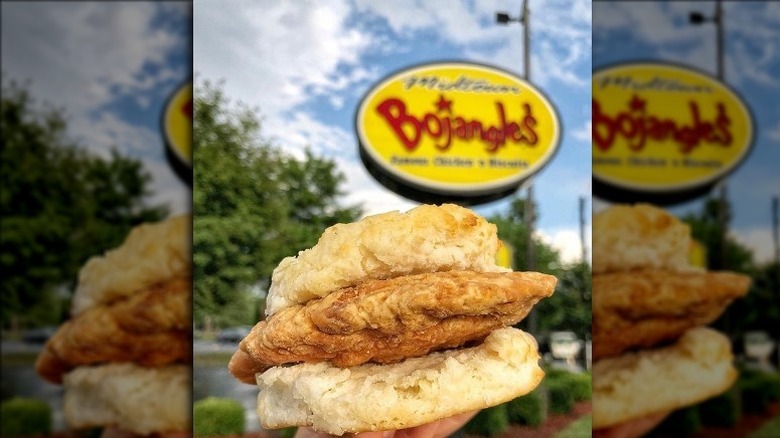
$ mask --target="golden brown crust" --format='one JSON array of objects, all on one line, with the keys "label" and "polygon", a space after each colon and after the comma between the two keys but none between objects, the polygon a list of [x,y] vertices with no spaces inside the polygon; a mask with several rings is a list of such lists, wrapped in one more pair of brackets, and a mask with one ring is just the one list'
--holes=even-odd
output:
[{"label": "golden brown crust", "polygon": [[191,325],[190,309],[191,283],[189,278],[180,278],[155,285],[126,299],[109,304],[92,307],[71,320],[64,323],[47,343],[36,363],[37,372],[49,381],[61,383],[63,374],[80,365],[110,362],[134,362],[143,366],[158,366],[180,361],[188,361],[191,356]]},{"label": "golden brown crust", "polygon": [[230,368],[234,376],[247,383],[254,383],[254,375],[276,365],[288,363],[329,361],[339,367],[349,367],[368,362],[395,363],[409,357],[422,356],[431,351],[455,347],[471,341],[480,340],[495,329],[516,323],[524,317],[535,303],[553,293],[557,280],[552,276],[535,272],[481,273],[466,270],[412,275],[385,280],[373,280],[354,287],[345,288],[309,303],[283,309],[255,326],[231,361]]},{"label": "golden brown crust", "polygon": [[297,256],[284,258],[273,273],[266,304],[266,315],[270,316],[283,308],[319,298],[342,288],[354,286],[369,280],[385,279],[422,273],[463,270],[487,272],[507,272],[505,268],[496,265],[495,256],[499,243],[496,226],[470,210],[453,204],[445,204],[440,206],[422,205],[405,213],[391,212],[367,217],[353,223],[335,225],[326,229],[314,247],[301,252]]},{"label": "golden brown crust", "polygon": [[155,223],[146,223],[133,228],[120,246],[100,256],[93,257],[80,269],[78,287],[73,297],[71,313],[75,316],[94,306],[107,304],[132,296],[138,291],[175,278],[191,276],[191,215],[184,214]]},{"label": "golden brown crust", "polygon": [[730,272],[680,272],[665,270],[644,270],[638,271],[593,275],[593,360],[619,355],[628,349],[649,347],[677,338],[688,329],[708,324],[718,318],[733,300],[746,294],[751,282],[750,277]]},{"label": "golden brown crust", "polygon": [[687,259],[690,242],[690,233],[689,226],[665,210],[649,204],[638,204],[634,205],[614,205],[594,215],[593,220],[593,274],[641,269],[691,270]]}]

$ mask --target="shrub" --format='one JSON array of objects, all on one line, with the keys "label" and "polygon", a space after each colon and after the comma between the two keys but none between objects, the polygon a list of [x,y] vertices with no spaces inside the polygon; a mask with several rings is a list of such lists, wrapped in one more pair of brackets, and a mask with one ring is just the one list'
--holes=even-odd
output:
[{"label": "shrub", "polygon": [[234,400],[224,398],[210,397],[205,399],[195,402],[193,406],[193,431],[194,435],[200,437],[220,435],[243,435],[245,427],[244,409],[241,404]]},{"label": "shrub", "polygon": [[575,401],[580,401],[591,400],[592,396],[592,380],[590,375],[586,374],[580,374],[572,373],[563,380],[569,385],[571,391]]},{"label": "shrub", "polygon": [[742,411],[741,394],[738,387],[735,385],[727,391],[711,399],[704,402],[699,405],[699,413],[703,424],[722,427],[733,427],[741,420]]},{"label": "shrub", "polygon": [[575,402],[574,395],[565,379],[550,380],[546,383],[549,393],[549,404],[550,412],[564,414],[571,411]]},{"label": "shrub", "polygon": [[497,406],[485,409],[480,412],[466,424],[465,431],[470,434],[488,437],[498,435],[504,432],[508,429],[509,423],[506,404],[502,404]]},{"label": "shrub", "polygon": [[279,437],[282,438],[294,438],[295,435],[297,431],[297,427],[291,427],[283,429],[282,429],[278,431],[279,433]]},{"label": "shrub", "polygon": [[17,397],[2,402],[0,405],[0,416],[3,420],[0,424],[0,435],[5,436],[22,436],[49,435],[51,431],[52,421],[52,415],[50,406],[42,400],[31,398],[21,398]]},{"label": "shrub", "polygon": [[682,437],[690,435],[701,429],[701,422],[697,405],[675,411],[668,416],[656,429],[662,436],[669,436]]},{"label": "shrub", "polygon": [[546,418],[547,409],[546,402],[546,394],[541,386],[530,393],[521,397],[519,397],[507,403],[507,410],[509,422],[515,424],[520,424],[534,426],[538,426],[543,423]]}]

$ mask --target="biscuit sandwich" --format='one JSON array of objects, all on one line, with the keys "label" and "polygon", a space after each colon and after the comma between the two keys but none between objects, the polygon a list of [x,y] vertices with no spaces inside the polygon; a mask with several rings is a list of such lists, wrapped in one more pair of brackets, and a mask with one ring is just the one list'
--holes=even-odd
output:
[{"label": "biscuit sandwich", "polygon": [[264,428],[308,426],[334,435],[406,428],[503,403],[531,391],[543,379],[536,343],[530,335],[510,327],[525,317],[535,303],[554,292],[556,277],[534,272],[514,272],[496,265],[495,256],[499,244],[496,227],[466,208],[447,204],[440,206],[423,205],[404,213],[394,212],[372,216],[351,224],[338,224],[327,229],[314,247],[284,259],[273,273],[264,321],[259,322],[242,342],[230,362],[230,372],[241,381],[259,385],[258,414]]},{"label": "biscuit sandwich", "polygon": [[613,206],[595,215],[593,222],[593,288],[592,301],[593,323],[593,426],[595,434],[649,418],[660,419],[671,411],[703,401],[728,389],[736,378],[729,338],[706,326],[716,320],[734,300],[746,294],[750,285],[749,277],[731,272],[710,272],[690,265],[688,257],[691,240],[689,226],[664,210],[647,204]]},{"label": "biscuit sandwich", "polygon": [[71,318],[60,326],[46,344],[36,362],[36,370],[44,379],[64,386],[63,414],[71,429],[102,427],[139,435],[176,433],[190,430],[191,342],[191,298],[190,219],[189,215],[175,217],[156,224],[144,224],[132,229],[122,245],[104,255],[91,258],[80,270],[78,284],[72,301]]}]

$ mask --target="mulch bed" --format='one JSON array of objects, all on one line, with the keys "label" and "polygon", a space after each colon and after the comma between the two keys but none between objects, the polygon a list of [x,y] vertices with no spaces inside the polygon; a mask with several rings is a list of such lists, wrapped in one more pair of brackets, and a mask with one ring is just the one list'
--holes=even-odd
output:
[{"label": "mulch bed", "polygon": [[575,404],[573,409],[568,414],[550,414],[544,423],[536,427],[529,426],[511,425],[507,431],[497,438],[515,438],[519,437],[528,438],[551,438],[558,432],[562,430],[581,417],[592,412],[592,405],[590,401],[583,401]]},{"label": "mulch bed", "polygon": [[732,428],[719,428],[708,426],[703,427],[700,431],[689,438],[725,438],[744,437],[757,430],[768,421],[780,415],[780,402],[775,402],[769,406],[766,412],[762,414],[743,414],[739,423]]}]

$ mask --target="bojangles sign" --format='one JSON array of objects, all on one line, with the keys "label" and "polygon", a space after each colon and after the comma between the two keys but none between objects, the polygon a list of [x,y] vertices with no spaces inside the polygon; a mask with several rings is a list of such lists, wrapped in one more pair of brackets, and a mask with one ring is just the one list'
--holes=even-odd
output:
[{"label": "bojangles sign", "polygon": [[531,85],[510,73],[487,66],[459,62],[422,65],[401,71],[382,80],[367,93],[359,106],[356,116],[356,129],[360,143],[361,157],[371,173],[388,188],[412,199],[428,202],[455,201],[474,204],[499,198],[513,192],[521,182],[542,168],[554,156],[559,140],[559,122],[554,108],[544,95]]},{"label": "bojangles sign", "polygon": [[165,154],[171,166],[178,176],[188,183],[192,183],[192,138],[193,104],[192,82],[188,80],[177,88],[169,97],[165,104],[161,118],[161,127],[165,143]]},{"label": "bojangles sign", "polygon": [[597,71],[592,77],[593,165],[594,194],[608,199],[626,202],[646,201],[667,204],[688,200],[707,192],[721,179],[736,168],[746,157],[751,148],[754,135],[751,115],[748,108],[738,95],[728,87],[710,76],[691,69],[675,65],[654,63],[634,63],[614,66]]}]

